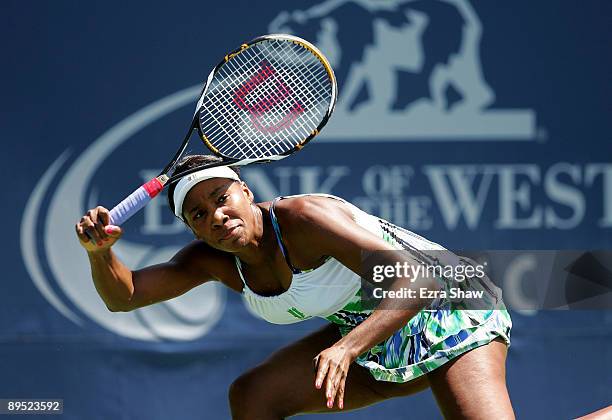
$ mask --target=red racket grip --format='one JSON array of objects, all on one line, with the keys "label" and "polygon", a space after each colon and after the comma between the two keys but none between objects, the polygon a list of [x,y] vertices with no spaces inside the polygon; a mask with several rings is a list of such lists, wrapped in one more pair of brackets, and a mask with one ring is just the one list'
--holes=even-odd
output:
[{"label": "red racket grip", "polygon": [[118,204],[110,211],[110,224],[118,226],[121,225],[135,214],[147,204],[157,195],[161,192],[168,179],[166,175],[162,175],[152,179],[141,186]]}]

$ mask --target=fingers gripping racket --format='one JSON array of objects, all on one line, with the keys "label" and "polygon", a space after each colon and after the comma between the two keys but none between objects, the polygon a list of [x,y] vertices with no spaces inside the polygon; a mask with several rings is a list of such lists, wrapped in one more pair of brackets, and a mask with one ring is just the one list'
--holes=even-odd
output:
[{"label": "fingers gripping racket", "polygon": [[[114,225],[121,225],[141,209],[167,185],[189,174],[207,167],[226,165],[235,166],[279,160],[299,150],[322,130],[333,112],[337,95],[336,79],[328,61],[315,46],[298,37],[282,34],[273,34],[259,37],[231,52],[211,71],[197,103],[194,116],[184,140],[174,156],[159,175],[141,186],[110,211],[110,222]],[[221,162],[195,168],[170,178],[169,174],[186,149],[194,129],[207,147],[216,155],[222,158]]]}]

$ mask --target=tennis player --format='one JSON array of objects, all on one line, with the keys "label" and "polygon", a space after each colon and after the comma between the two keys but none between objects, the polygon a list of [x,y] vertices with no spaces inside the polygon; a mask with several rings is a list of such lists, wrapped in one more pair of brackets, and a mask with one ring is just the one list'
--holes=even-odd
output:
[{"label": "tennis player", "polygon": [[[132,271],[113,254],[112,245],[121,237],[121,228],[109,224],[109,212],[102,206],[89,210],[76,225],[76,232],[83,247],[87,250],[96,289],[110,311],[129,311],[176,297],[208,281],[218,281],[242,295],[252,310],[271,323],[289,324],[313,317],[326,318],[330,324],[273,354],[266,360],[235,380],[228,391],[233,419],[279,419],[296,414],[358,409],[391,398],[409,395],[431,387],[443,415],[448,418],[497,419],[514,418],[505,378],[505,365],[511,322],[506,309],[458,310],[450,308],[446,299],[412,298],[409,305],[398,305],[394,299],[385,296],[376,308],[367,307],[362,299],[362,255],[367,252],[406,250],[417,256],[444,248],[417,235],[364,212],[340,198],[317,194],[278,198],[270,202],[255,203],[253,194],[234,168],[221,166],[201,170],[183,178],[168,190],[170,208],[197,237],[168,262]],[[441,289],[448,280],[422,277],[408,281],[397,278],[392,287]],[[177,166],[175,174],[217,160],[212,156],[193,155],[185,158]],[[499,290],[491,284],[484,287],[491,302],[500,302]]]}]

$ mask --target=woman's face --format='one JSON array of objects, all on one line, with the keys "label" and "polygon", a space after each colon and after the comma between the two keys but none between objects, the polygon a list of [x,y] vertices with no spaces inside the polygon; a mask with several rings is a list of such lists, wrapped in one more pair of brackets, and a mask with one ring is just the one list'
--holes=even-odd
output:
[{"label": "woman's face", "polygon": [[253,194],[243,182],[236,182],[230,179],[214,178],[198,183],[188,192],[183,205],[183,213],[185,220],[197,238],[201,239],[213,247],[220,250],[230,252],[238,251],[252,241],[255,236],[256,218],[251,205],[253,201]]}]

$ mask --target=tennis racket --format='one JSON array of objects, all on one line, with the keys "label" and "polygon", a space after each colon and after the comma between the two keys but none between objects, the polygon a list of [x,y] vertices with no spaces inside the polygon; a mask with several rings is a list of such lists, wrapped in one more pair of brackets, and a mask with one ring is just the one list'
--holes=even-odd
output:
[{"label": "tennis racket", "polygon": [[[282,34],[270,34],[255,39],[228,54],[211,72],[197,102],[194,115],[185,138],[172,159],[158,176],[145,183],[117,205],[110,212],[110,222],[114,225],[121,225],[141,209],[167,185],[203,168],[224,165],[239,166],[280,160],[298,151],[320,132],[332,114],[337,96],[336,80],[329,62],[314,45],[298,37]],[[221,162],[190,169],[175,177],[168,176],[188,146],[193,130],[197,130],[200,138],[213,153],[222,158]]]}]

